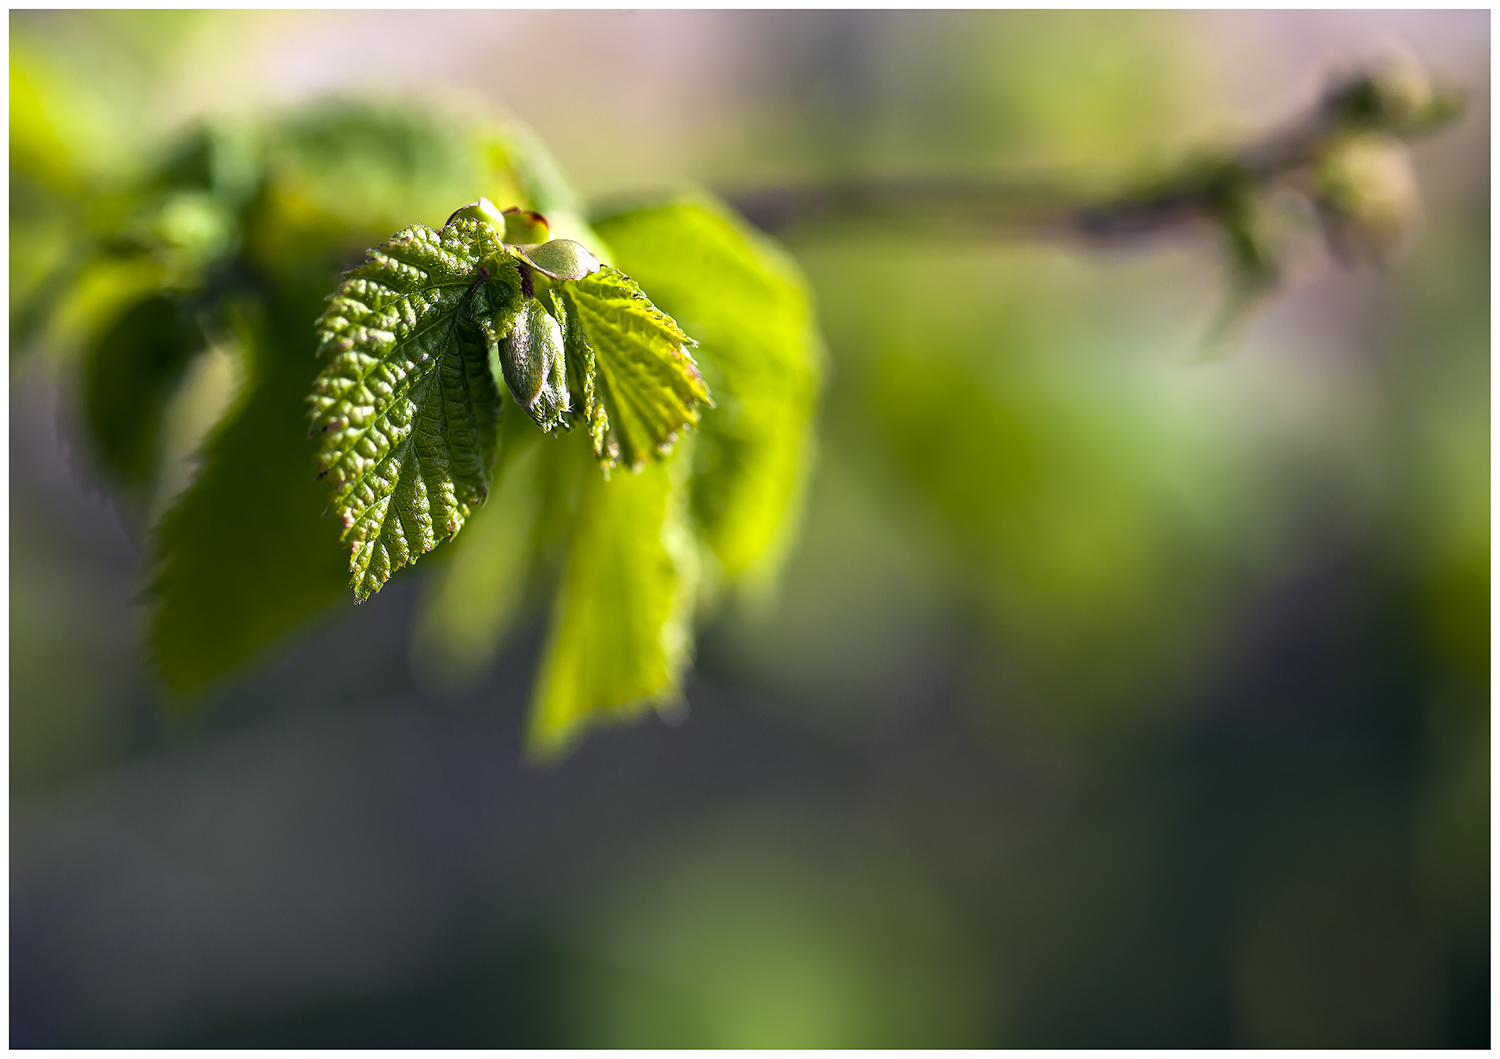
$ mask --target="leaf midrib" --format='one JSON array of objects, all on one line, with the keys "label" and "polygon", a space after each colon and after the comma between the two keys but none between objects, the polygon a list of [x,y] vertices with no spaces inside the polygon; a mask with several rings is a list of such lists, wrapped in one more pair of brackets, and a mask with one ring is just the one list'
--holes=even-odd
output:
[{"label": "leaf midrib", "polygon": [[[443,325],[448,325],[456,331],[459,315],[464,306],[460,301],[449,311],[440,314],[426,325],[415,328],[397,343],[393,352],[403,349],[418,338]],[[401,390],[392,393],[385,406],[386,412],[438,369],[438,363],[446,353],[441,351],[432,357],[429,365],[423,370],[411,372]],[[386,416],[379,411],[334,455],[324,461],[329,470],[339,465],[352,453],[353,447],[366,437],[371,429]],[[373,358],[375,364],[350,385],[363,385],[376,367],[389,363],[388,359]],[[354,479],[341,488],[330,503],[336,503],[349,495],[349,491],[358,484],[358,479]],[[461,284],[443,284],[412,292],[402,298],[444,286],[457,286]],[[376,463],[374,467],[383,465],[383,460]]]}]

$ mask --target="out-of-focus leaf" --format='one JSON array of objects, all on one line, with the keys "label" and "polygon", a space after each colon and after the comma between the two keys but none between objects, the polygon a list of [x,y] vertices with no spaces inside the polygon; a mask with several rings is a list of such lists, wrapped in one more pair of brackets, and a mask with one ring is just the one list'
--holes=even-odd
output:
[{"label": "out-of-focus leaf", "polygon": [[[595,454],[606,467],[622,464],[636,471],[650,458],[660,459],[669,452],[683,431],[699,423],[699,406],[712,404],[708,390],[687,348],[693,342],[668,315],[655,307],[630,277],[606,265],[593,274],[558,286],[570,316],[575,313],[596,363],[598,400],[606,416],[602,438],[596,438]],[[594,409],[584,408],[585,416],[593,417]]]},{"label": "out-of-focus leaf", "polygon": [[501,409],[500,394],[490,377],[486,345],[470,314],[487,319],[507,308],[521,288],[515,272],[475,280],[484,261],[507,264],[495,228],[484,222],[461,218],[438,232],[423,225],[410,227],[370,254],[369,261],[349,274],[318,323],[320,351],[333,357],[318,378],[312,397],[314,427],[321,435],[317,464],[333,489],[331,508],[344,524],[343,540],[352,545],[351,582],[360,601],[379,589],[394,571],[458,532],[473,509],[486,498]]},{"label": "out-of-focus leaf", "polygon": [[337,599],[347,582],[346,565],[338,545],[338,522],[322,516],[328,499],[325,484],[314,479],[314,442],[307,436],[306,397],[316,368],[309,323],[318,306],[306,298],[272,305],[266,326],[245,337],[254,369],[246,393],[206,444],[201,473],[163,517],[157,532],[157,571],[151,592],[156,604],[149,631],[150,652],[167,686],[177,693],[194,692],[243,664],[308,617]]},{"label": "out-of-focus leaf", "polygon": [[[501,463],[489,501],[473,513],[447,562],[438,567],[427,587],[412,631],[412,664],[427,682],[457,691],[476,685],[485,675],[522,604],[531,572],[538,501],[538,433],[528,429],[502,441]],[[516,423],[525,423],[524,417],[509,416]]]},{"label": "out-of-focus leaf", "polygon": [[45,62],[23,43],[17,42],[11,50],[9,69],[9,142],[11,178],[34,182],[55,192],[66,194],[76,193],[80,182],[78,161],[74,156],[74,141],[87,131],[87,118],[79,104],[78,95],[58,73],[56,65]]},{"label": "out-of-focus leaf", "polygon": [[692,507],[709,543],[729,577],[739,577],[754,566],[758,572],[774,573],[806,478],[813,442],[812,419],[822,367],[822,351],[804,278],[786,255],[717,206],[696,201],[620,213],[597,222],[596,228],[610,244],[619,263],[698,341],[699,357],[718,406],[704,417],[695,447],[698,471],[693,483]]},{"label": "out-of-focus leaf", "polygon": [[227,205],[237,207],[247,201],[256,191],[261,178],[261,137],[252,125],[220,121],[206,124],[180,141],[156,175],[151,184],[164,188],[193,189],[210,192]]},{"label": "out-of-focus leaf", "polygon": [[91,343],[84,366],[85,417],[96,455],[107,469],[129,485],[142,486],[148,482],[154,467],[163,405],[199,344],[181,321],[177,304],[163,295],[152,295],[130,307],[118,320]]},{"label": "out-of-focus leaf", "polygon": [[44,65],[37,62],[22,43],[13,43],[9,71],[9,102],[10,216],[9,253],[10,340],[12,357],[23,351],[73,283],[88,256],[80,247],[74,202],[80,181],[70,150],[58,133],[59,118],[73,120],[71,109],[63,105]]},{"label": "out-of-focus leaf", "polygon": [[680,702],[680,682],[690,654],[690,605],[696,582],[695,558],[686,521],[685,459],[682,454],[667,463],[650,463],[640,473],[605,477],[596,472],[585,475],[561,584],[554,606],[551,635],[539,669],[529,728],[531,750],[542,755],[560,752],[590,723],[634,716],[653,705],[661,708]]},{"label": "out-of-focus leaf", "polygon": [[509,157],[489,151],[487,139],[452,122],[402,109],[351,103],[333,103],[305,112],[278,128],[266,149],[267,165],[282,188],[312,210],[357,228],[384,227],[387,234],[418,220],[437,226],[452,212],[453,204],[472,201],[482,193],[506,206],[518,188],[509,169]]},{"label": "out-of-focus leaf", "polygon": [[486,196],[504,205],[528,205],[514,171],[515,155],[500,133],[489,127],[472,128],[423,113],[351,103],[324,104],[267,130],[263,149],[265,185],[251,207],[245,238],[245,256],[266,276],[283,286],[323,285],[323,294],[334,289],[340,273],[362,262],[367,250],[416,221],[440,227],[456,205]]},{"label": "out-of-focus leaf", "polygon": [[68,245],[67,235],[60,224],[21,225],[13,221],[10,242],[11,280],[10,284],[11,310],[9,337],[12,357],[27,350],[58,307],[65,299],[88,261],[88,252]]},{"label": "out-of-focus leaf", "polygon": [[[585,220],[582,201],[539,138],[527,126],[516,124],[494,133],[491,150],[509,160],[508,171],[514,174],[517,202],[546,216],[551,236],[575,239],[587,246],[606,264],[614,263],[607,247],[600,244],[594,231]],[[491,193],[490,198],[504,207],[509,204]]]}]

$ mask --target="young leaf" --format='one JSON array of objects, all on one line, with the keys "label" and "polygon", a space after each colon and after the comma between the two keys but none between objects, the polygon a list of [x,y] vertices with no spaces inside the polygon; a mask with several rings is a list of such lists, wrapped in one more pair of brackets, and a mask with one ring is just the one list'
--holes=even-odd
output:
[{"label": "young leaf", "polygon": [[[348,262],[412,219],[439,221],[480,190],[499,200],[547,210],[556,228],[564,185],[546,182],[549,199],[532,198],[521,186],[517,168],[538,163],[526,153],[540,148],[501,129],[462,127],[421,112],[333,104],[264,127],[262,187],[245,206],[239,249],[193,281],[213,279],[215,284],[184,292],[212,308],[228,297],[262,302],[265,310],[245,344],[251,366],[243,394],[210,435],[194,482],[173,502],[154,534],[150,651],[168,687],[191,693],[243,666],[348,591],[348,552],[339,546],[339,523],[326,515],[329,487],[314,479],[317,442],[307,436],[307,398],[319,368],[310,321],[318,317]],[[162,267],[154,257],[130,257],[89,263],[90,270],[110,269],[108,311],[140,299],[142,288],[165,291]],[[101,317],[96,293],[79,302],[82,291],[98,292],[99,284],[88,271],[78,284],[59,279],[84,316]],[[587,227],[574,220],[560,232],[604,250]]]},{"label": "young leaf", "polygon": [[692,484],[693,511],[727,575],[736,578],[752,568],[764,577],[773,573],[811,463],[812,423],[823,359],[805,278],[784,253],[714,203],[684,202],[617,214],[595,223],[623,268],[636,276],[656,301],[698,339],[703,371],[712,385],[718,407],[703,419],[695,446],[697,471]]},{"label": "young leaf", "polygon": [[515,297],[521,283],[492,225],[462,217],[438,232],[421,224],[404,230],[347,276],[317,324],[321,350],[333,356],[319,377],[311,400],[315,428],[322,433],[317,464],[333,488],[331,507],[344,524],[343,540],[352,547],[351,583],[360,601],[379,589],[391,573],[455,534],[487,494],[501,408],[500,395],[489,375],[486,341],[473,319],[493,317]]},{"label": "young leaf", "polygon": [[569,427],[581,423],[591,440],[595,458],[604,459],[608,443],[608,418],[599,395],[597,354],[590,343],[577,312],[570,309],[570,304],[557,287],[538,293],[539,299],[544,300],[549,312],[559,321],[563,336],[566,385],[571,395],[571,406],[567,421]]},{"label": "young leaf", "polygon": [[585,351],[585,375],[596,366],[597,406],[582,405],[582,413],[592,421],[602,407],[602,433],[596,438],[595,454],[607,468],[621,463],[635,471],[643,467],[648,458],[660,459],[669,452],[683,431],[699,423],[699,406],[713,407],[709,392],[687,348],[693,341],[665,313],[653,306],[632,278],[607,265],[592,274],[557,286],[569,315],[575,315],[582,335],[576,340]]},{"label": "young leaf", "polygon": [[551,635],[540,667],[530,719],[530,742],[534,753],[558,753],[589,723],[612,717],[627,718],[652,705],[669,706],[680,698],[680,680],[690,652],[690,604],[695,583],[693,554],[684,517],[686,461],[680,456],[665,464],[653,463],[638,474],[604,477],[596,472],[586,475],[554,611]]}]

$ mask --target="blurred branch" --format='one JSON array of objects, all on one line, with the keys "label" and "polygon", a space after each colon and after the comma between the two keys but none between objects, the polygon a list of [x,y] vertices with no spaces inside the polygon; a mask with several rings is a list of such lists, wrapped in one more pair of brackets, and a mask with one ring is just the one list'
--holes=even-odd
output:
[{"label": "blurred branch", "polygon": [[1249,229],[1248,201],[1275,181],[1313,169],[1351,135],[1374,134],[1407,138],[1441,127],[1459,113],[1462,101],[1454,91],[1435,91],[1413,60],[1399,59],[1374,70],[1332,84],[1315,106],[1279,129],[1236,150],[1201,154],[1186,161],[1175,171],[1121,195],[1090,199],[1053,181],[1005,179],[904,179],[862,178],[765,189],[725,196],[755,226],[776,235],[830,226],[909,225],[915,215],[927,231],[987,238],[1002,234],[1111,240],[1146,235],[1207,218],[1225,230],[1240,268],[1266,269]]}]

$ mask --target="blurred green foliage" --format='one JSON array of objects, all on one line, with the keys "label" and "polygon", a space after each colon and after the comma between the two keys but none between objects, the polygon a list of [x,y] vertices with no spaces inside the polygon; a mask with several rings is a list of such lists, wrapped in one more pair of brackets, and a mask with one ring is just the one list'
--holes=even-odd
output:
[{"label": "blurred green foliage", "polygon": [[85,367],[84,396],[90,429],[101,463],[130,485],[144,485],[152,475],[163,408],[168,394],[179,384],[195,347],[191,336],[184,334],[175,304],[165,296],[154,296],[136,303],[89,346]]},{"label": "blurred green foliage", "polygon": [[695,588],[696,559],[692,531],[685,522],[685,463],[680,457],[667,464],[652,463],[633,475],[616,474],[607,480],[590,470],[581,475],[577,514],[570,535],[562,582],[555,602],[551,638],[542,658],[531,722],[533,745],[542,752],[557,750],[576,736],[580,724],[602,711],[633,713],[653,704],[670,708],[679,699],[681,676],[692,647],[691,615]]},{"label": "blurred green foliage", "polygon": [[[578,217],[575,200],[536,141],[500,128],[355,103],[332,103],[280,118],[208,122],[175,143],[146,177],[80,189],[56,159],[63,151],[25,81],[12,139],[26,172],[62,214],[83,215],[60,265],[25,283],[13,321],[13,343],[21,353],[75,303],[85,337],[84,403],[93,456],[133,506],[157,513],[149,649],[166,686],[183,694],[221,682],[338,597],[337,520],[325,516],[326,487],[312,480],[305,401],[314,388],[311,321],[343,269],[396,228],[445,215],[480,192],[550,216],[554,236],[581,237],[608,261],[611,248]],[[726,404],[702,457],[679,472],[650,471],[642,481],[592,482],[551,459],[536,466],[551,507],[534,555],[543,560],[565,541],[554,638],[538,684],[537,746],[562,747],[585,720],[676,698],[691,651],[700,546],[718,555],[714,589],[728,588],[765,554],[763,572],[778,566],[769,546],[791,514],[806,471],[818,360],[817,338],[796,269],[715,206],[685,204],[614,217],[632,264],[663,280],[667,298],[706,323],[702,355]],[[563,289],[576,398],[593,412],[594,370],[572,364],[599,351],[600,457],[638,470],[648,455],[656,459],[697,415],[656,423],[654,394],[643,392],[638,337],[620,332],[638,289],[626,278],[618,306],[601,275]],[[247,366],[237,395],[199,443],[201,464],[179,496],[162,493],[181,484],[163,465],[162,419],[195,355],[215,344],[229,344]],[[420,627],[456,630],[470,669],[492,655],[509,624],[497,616],[521,597],[491,576],[492,596],[450,591],[434,597],[444,609]],[[435,539],[379,541],[391,558],[356,585],[363,599],[398,567],[461,529],[470,507],[462,505]],[[464,494],[482,503],[495,453],[496,425],[480,423],[483,445]],[[512,478],[513,538],[525,534],[535,503]],[[45,239],[13,234],[12,257],[25,262],[46,258]],[[523,581],[534,565],[521,558],[504,570],[507,581]],[[109,275],[105,292],[86,299],[87,275]],[[360,483],[339,472],[334,506]],[[338,301],[324,318],[342,321],[348,306]],[[357,548],[357,575],[373,561]],[[668,500],[689,488],[696,504]],[[451,278],[461,295],[470,277]]]},{"label": "blurred green foliage", "polygon": [[[259,177],[245,174],[245,145],[211,129],[198,134],[154,181],[192,198],[211,192],[224,214],[234,218],[232,238],[198,247],[216,271],[191,293],[199,312],[226,315],[251,366],[237,402],[205,441],[202,471],[162,517],[153,594],[158,601],[149,632],[153,655],[170,687],[194,691],[244,663],[339,597],[345,579],[335,520],[324,517],[327,490],[314,479],[305,403],[318,367],[311,325],[339,272],[401,223],[397,216],[437,217],[476,182],[496,183],[504,164],[503,148],[490,134],[462,134],[437,124],[360,106],[342,105],[275,126],[252,141],[264,168]],[[161,253],[161,244],[146,242],[141,253]]]},{"label": "blurred green foliage", "polygon": [[[693,199],[595,217],[601,247],[697,340],[717,403],[682,460],[737,473],[683,480],[685,461],[648,471],[614,499],[700,526],[706,546],[688,558],[678,537],[617,539],[658,576],[624,585],[682,641],[681,604],[781,553],[788,563],[772,622],[721,610],[701,643],[703,713],[767,715],[833,762],[810,779],[739,740],[658,803],[628,801],[664,766],[633,742],[592,747],[560,783],[602,821],[597,832],[549,834],[537,883],[555,902],[528,925],[542,945],[476,1001],[491,1041],[592,1045],[1485,1045],[1489,1026],[1490,742],[1489,192],[1483,128],[1464,124],[1472,155],[1436,140],[1413,155],[1427,197],[1424,235],[1382,273],[1293,262],[1286,297],[1235,335],[1239,355],[1219,365],[1189,365],[1221,298],[1215,253],[1188,240],[1096,257],[1066,246],[949,244],[879,232],[803,236],[790,249],[817,295],[822,344],[785,255]],[[247,363],[247,386],[208,449],[307,486],[284,510],[224,495],[206,474],[171,515],[229,535],[207,512],[241,502],[242,531],[222,538],[245,572],[167,565],[193,601],[158,629],[220,669],[343,596],[346,574],[309,465],[301,400],[315,371],[310,325],[339,270],[409,221],[437,224],[480,183],[496,201],[557,201],[548,218],[587,213],[529,148],[514,156],[354,108],[326,112],[276,149],[277,191],[235,199],[236,147],[211,148],[149,184],[167,149],[137,126],[149,95],[121,93],[124,128],[32,26],[12,35],[12,293],[13,356],[51,357],[80,388],[90,346],[135,305],[165,298],[182,328]],[[778,76],[732,146],[679,154],[720,175],[794,164],[815,172],[1052,163],[1098,166],[1106,185],[1218,118],[1196,22],[1170,14],[884,12],[775,22],[767,53],[806,59]],[[581,497],[602,492],[581,437],[547,445],[521,416],[508,418],[489,503],[431,563],[411,640],[414,665],[438,684],[478,684],[504,639],[601,553],[568,550],[599,533]],[[119,616],[130,598],[33,525],[12,516],[12,785],[44,785],[107,760],[122,687],[72,663],[84,651],[106,672],[131,672]],[[238,283],[202,270],[210,253],[242,254],[282,278],[260,302],[230,299],[221,318],[186,309],[194,284]],[[749,810],[699,776],[742,756],[776,795]],[[647,138],[579,116],[575,136],[598,147],[594,184]],[[814,478],[788,429],[819,392],[819,347],[829,361]],[[599,601],[560,619],[549,658],[590,649]],[[103,54],[111,23],[77,21],[73,56]],[[697,269],[756,302],[693,298]],[[117,433],[120,474],[152,444],[140,429]],[[221,600],[263,586],[278,602],[242,615]],[[780,400],[774,423],[747,423],[771,405],[722,397],[736,386]],[[1265,97],[1281,98],[1285,68],[1266,60]],[[157,198],[96,194],[130,177]],[[596,770],[609,794],[587,803],[576,792]],[[167,390],[171,349],[146,355]],[[271,386],[274,357],[303,373]],[[265,234],[246,238],[246,210],[264,216]],[[621,687],[663,687],[656,667]],[[333,1024],[383,1023],[366,1007]],[[303,558],[254,551],[274,538]],[[347,148],[324,143],[347,120]]]},{"label": "blurred green foliage", "polygon": [[725,578],[741,579],[760,563],[763,586],[776,571],[790,539],[811,453],[814,409],[822,364],[821,346],[801,274],[779,248],[749,232],[721,210],[706,202],[634,210],[595,221],[620,263],[699,342],[710,391],[716,395],[717,411],[703,423],[695,454],[691,506]]}]

